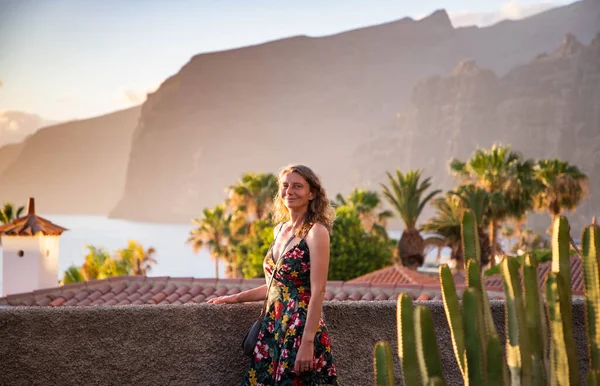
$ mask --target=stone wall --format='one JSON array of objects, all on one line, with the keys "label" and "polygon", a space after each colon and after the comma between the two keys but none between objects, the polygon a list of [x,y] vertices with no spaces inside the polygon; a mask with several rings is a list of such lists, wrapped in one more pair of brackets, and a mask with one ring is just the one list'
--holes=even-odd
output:
[{"label": "stone wall", "polygon": [[[240,343],[247,329],[258,315],[260,304],[252,304],[219,306],[204,304],[172,306],[70,307],[57,308],[25,307],[0,309],[0,384],[5,385],[205,385],[239,385],[249,360],[242,354]],[[331,333],[332,347],[341,385],[348,386],[373,385],[372,347],[377,340],[384,339],[391,342],[395,354],[397,349],[396,324],[396,303],[392,301],[380,302],[325,302],[324,307],[325,318]],[[424,302],[433,312],[439,346],[448,385],[461,385],[462,381],[454,357],[442,302]],[[574,328],[582,375],[587,371],[587,358],[583,301],[576,301],[574,305]],[[504,323],[504,302],[492,302],[492,311],[496,324],[503,337]],[[398,356],[395,356],[396,385],[402,385]]]}]

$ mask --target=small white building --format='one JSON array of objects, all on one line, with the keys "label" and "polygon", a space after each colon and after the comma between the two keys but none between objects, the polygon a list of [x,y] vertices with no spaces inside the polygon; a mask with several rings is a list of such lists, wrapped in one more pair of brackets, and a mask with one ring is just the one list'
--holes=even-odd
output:
[{"label": "small white building", "polygon": [[0,236],[3,251],[2,272],[2,296],[12,294],[28,292],[44,288],[53,288],[58,286],[59,237],[67,229],[59,226],[35,214],[35,203],[33,198],[29,198],[27,215],[17,219],[6,225],[0,226]]}]

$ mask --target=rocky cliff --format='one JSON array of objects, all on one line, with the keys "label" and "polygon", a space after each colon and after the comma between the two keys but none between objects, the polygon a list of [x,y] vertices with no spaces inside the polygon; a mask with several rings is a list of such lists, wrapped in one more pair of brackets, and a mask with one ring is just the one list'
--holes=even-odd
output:
[{"label": "rocky cliff", "polygon": [[[453,28],[445,11],[439,11],[420,21],[408,19],[322,38],[297,37],[246,48],[196,56],[177,74],[166,81],[144,104],[133,142],[124,195],[111,216],[150,221],[188,221],[206,207],[213,206],[224,198],[223,189],[247,171],[275,171],[285,164],[298,162],[310,165],[322,176],[329,191],[346,193],[355,185],[378,185],[382,180],[369,172],[374,168],[382,171],[410,165],[389,160],[376,148],[365,149],[365,153],[383,159],[366,166],[355,162],[357,149],[382,132],[395,114],[409,104],[411,92],[418,79],[436,74],[447,74],[462,58],[471,58],[501,76],[516,65],[525,63],[537,53],[552,49],[570,31],[587,44],[598,30],[600,9],[598,1],[582,1],[523,20],[503,22],[487,28]],[[425,94],[421,85],[414,97],[422,103],[433,104],[452,95]],[[429,143],[416,139],[410,145],[413,151],[428,154],[431,149]],[[384,151],[404,153],[408,144]],[[435,165],[443,169],[446,160],[435,156]],[[468,135],[456,126],[456,137]],[[426,163],[412,166],[434,166],[430,158]],[[455,146],[463,146],[463,141],[455,141]],[[497,82],[490,73],[490,82]]]},{"label": "rocky cliff", "polygon": [[122,194],[125,182],[125,173],[131,147],[133,130],[136,126],[140,111],[139,107],[129,109],[96,118],[81,120],[44,128],[27,138],[25,142],[6,146],[0,149],[0,200],[25,206],[28,197],[33,196],[38,203],[38,209],[43,213],[66,214],[107,214],[116,203]]},{"label": "rocky cliff", "polygon": [[[577,230],[590,221],[593,215],[600,215],[600,35],[586,46],[569,34],[556,50],[540,55],[529,63],[517,67],[501,77],[488,69],[482,69],[474,61],[463,61],[446,77],[432,77],[419,83],[413,91],[411,106],[398,116],[394,122],[356,152],[357,168],[368,170],[367,174],[374,180],[384,179],[381,165],[401,165],[405,168],[425,168],[425,174],[432,176],[435,184],[447,189],[452,188],[456,182],[449,172],[448,163],[451,158],[467,159],[478,146],[488,147],[495,143],[511,144],[514,149],[531,158],[561,158],[578,165],[591,179],[591,195],[572,217]],[[543,230],[548,224],[547,215],[538,224]]]},{"label": "rocky cliff", "polygon": [[58,122],[45,119],[35,114],[31,114],[19,111],[9,110],[0,110],[0,146],[22,142],[26,137],[34,133],[41,128]]}]

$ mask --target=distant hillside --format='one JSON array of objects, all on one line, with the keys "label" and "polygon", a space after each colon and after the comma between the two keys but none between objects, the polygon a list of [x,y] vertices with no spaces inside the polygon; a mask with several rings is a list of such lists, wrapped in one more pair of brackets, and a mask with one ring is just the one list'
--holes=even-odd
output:
[{"label": "distant hillside", "polygon": [[[41,117],[40,116],[19,111],[0,110],[0,147],[9,144],[18,143],[24,140],[28,136],[34,133],[41,128],[56,123],[55,121],[48,120]],[[2,166],[0,163],[0,169]]]},{"label": "distant hillside", "polygon": [[[481,68],[472,61],[465,61],[459,64],[449,76],[436,76],[420,82],[414,89],[411,106],[399,115],[391,125],[357,150],[352,165],[373,180],[384,180],[385,166],[400,165],[406,168],[424,168],[436,185],[449,190],[457,181],[450,175],[448,165],[452,158],[467,159],[478,146],[490,147],[494,142],[509,144],[529,158],[561,158],[578,165],[591,179],[591,195],[572,217],[576,232],[594,216],[600,213],[600,35],[587,47],[570,34],[558,49],[538,56],[535,60],[514,69],[501,78],[491,70]],[[538,228],[544,229],[550,223],[546,215],[537,222]]]},{"label": "distant hillside", "polygon": [[[129,160],[125,193],[111,216],[140,220],[185,222],[224,199],[223,189],[246,171],[275,171],[287,163],[301,162],[312,166],[322,176],[330,194],[349,192],[353,186],[378,186],[383,180],[370,172],[374,167],[382,172],[393,168],[426,167],[439,175],[445,170],[447,160],[431,152],[450,139],[458,146],[470,140],[465,131],[455,132],[451,138],[437,136],[429,141],[406,142],[386,151],[396,154],[410,152],[431,154],[426,165],[395,157],[365,165],[357,160],[357,150],[384,132],[398,111],[409,108],[414,87],[420,79],[439,74],[447,74],[463,59],[473,58],[482,68],[488,68],[498,76],[504,76],[511,68],[528,62],[539,53],[553,50],[569,31],[587,45],[600,28],[600,2],[588,0],[557,8],[523,20],[503,22],[487,28],[453,28],[445,11],[439,11],[420,21],[408,19],[321,38],[297,37],[245,48],[196,56],[175,75],[166,81],[143,105]],[[434,91],[418,103],[435,105],[441,96]],[[374,147],[360,154],[381,158],[382,149]],[[530,138],[532,142],[518,143],[524,148],[535,148],[538,138]],[[479,126],[482,132],[499,125]],[[402,126],[404,136],[414,128]]]},{"label": "distant hillside", "polygon": [[133,132],[139,116],[140,107],[130,109],[96,118],[70,122],[41,129],[21,144],[9,145],[0,149],[0,201],[25,205],[28,196],[35,196],[39,210],[45,213],[66,214],[106,214],[116,203],[123,191],[125,180],[125,172],[131,146]]}]

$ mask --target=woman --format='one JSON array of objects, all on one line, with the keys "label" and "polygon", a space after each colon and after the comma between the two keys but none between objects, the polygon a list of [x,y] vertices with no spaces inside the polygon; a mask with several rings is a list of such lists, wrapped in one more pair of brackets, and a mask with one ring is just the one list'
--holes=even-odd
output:
[{"label": "woman", "polygon": [[267,309],[250,365],[241,385],[337,385],[337,377],[332,355],[328,332],[322,317],[322,307],[327,279],[329,259],[329,233],[332,227],[335,213],[318,178],[311,169],[302,165],[291,165],[283,169],[279,176],[279,189],[274,201],[275,239],[263,263],[267,284],[274,273],[274,279],[268,294],[266,285],[233,295],[212,298],[207,302],[215,304],[248,302],[264,300],[268,295]]}]

